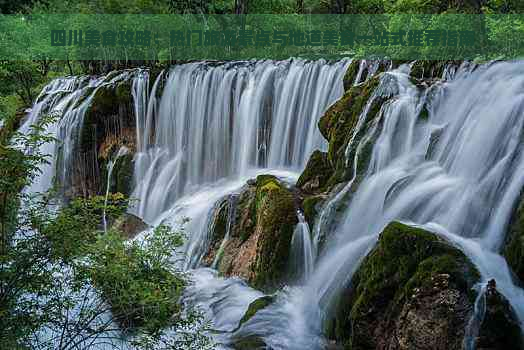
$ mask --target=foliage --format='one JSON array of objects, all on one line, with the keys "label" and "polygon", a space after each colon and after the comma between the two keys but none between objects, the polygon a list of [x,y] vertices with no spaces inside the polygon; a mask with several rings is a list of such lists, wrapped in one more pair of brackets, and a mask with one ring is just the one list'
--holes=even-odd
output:
[{"label": "foliage", "polygon": [[122,237],[118,234],[111,232],[103,236],[95,243],[88,256],[90,262],[85,273],[89,275],[94,284],[110,304],[119,323],[123,329],[134,329],[141,326],[149,333],[157,334],[160,330],[170,324],[180,311],[178,300],[185,284],[184,280],[174,270],[170,259],[173,248],[182,245],[181,235],[172,233],[167,227],[159,226],[146,240],[142,246],[134,240],[127,246]]},{"label": "foliage", "polygon": [[110,194],[106,206],[104,197],[99,196],[88,199],[76,199],[61,208],[52,193],[32,195],[23,190],[35,180],[41,166],[47,162],[46,155],[41,153],[39,146],[53,140],[43,132],[54,118],[44,118],[27,133],[7,132],[0,145],[0,221],[1,225],[0,266],[0,348],[75,349],[105,344],[117,348],[123,331],[118,325],[134,332],[137,347],[170,346],[174,349],[194,349],[190,344],[211,344],[203,334],[202,318],[194,312],[182,313],[179,298],[187,280],[175,267],[171,257],[174,250],[183,243],[183,234],[160,225],[144,242],[125,242],[120,232],[110,230],[106,235],[101,228],[101,219],[104,209],[108,217],[116,217],[124,213],[128,203],[122,194]]}]

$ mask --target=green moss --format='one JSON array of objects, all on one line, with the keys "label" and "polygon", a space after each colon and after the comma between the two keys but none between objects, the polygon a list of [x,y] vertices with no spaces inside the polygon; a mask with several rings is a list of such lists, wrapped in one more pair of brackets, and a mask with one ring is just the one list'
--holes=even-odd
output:
[{"label": "green moss", "polygon": [[257,218],[256,203],[256,186],[250,186],[240,194],[237,204],[237,208],[235,212],[234,227],[232,234],[235,237],[239,237],[242,242],[245,242],[250,236],[254,232]]},{"label": "green moss", "polygon": [[510,223],[506,241],[502,252],[505,257],[508,264],[520,280],[524,282],[524,200],[521,200],[514,213]]},{"label": "green moss", "polygon": [[360,62],[359,60],[355,60],[351,62],[351,63],[347,69],[347,70],[344,76],[343,81],[344,88],[347,92],[352,86],[355,80],[359,70]]},{"label": "green moss", "polygon": [[240,327],[245,323],[251,319],[257,312],[265,308],[269,305],[275,301],[275,297],[271,295],[267,295],[257,299],[250,303],[248,308],[243,316],[239,322],[239,326],[237,327]]},{"label": "green moss", "polygon": [[314,196],[310,196],[305,198],[303,202],[303,206],[304,214],[305,219],[311,229],[313,228],[315,220],[317,216],[319,203],[324,202],[322,201],[326,198],[325,197],[321,195],[318,195]]},{"label": "green moss", "polygon": [[[362,112],[366,104],[379,83],[379,77],[374,77],[363,85],[355,86],[348,90],[342,98],[329,109],[319,122],[319,126],[329,141],[328,158],[331,164],[336,164],[339,157],[343,157],[345,146],[348,143],[359,116]],[[375,108],[372,112],[377,112]]]},{"label": "green moss", "polygon": [[[331,188],[336,184],[348,180],[351,172],[347,169],[352,169],[353,165],[347,162],[346,149],[352,136],[359,117],[380,82],[380,76],[375,76],[364,83],[356,86],[351,87],[339,101],[329,108],[319,122],[319,127],[323,135],[329,142],[327,160],[334,170],[326,185],[327,190]],[[370,126],[369,122],[376,117],[387,98],[379,97],[374,100],[367,113],[364,129]],[[364,150],[359,158],[359,164],[357,168],[361,172],[365,170],[371,155],[371,150],[373,146],[373,142],[371,142],[368,149]],[[353,145],[356,146],[364,133],[360,132],[355,138]],[[355,149],[350,150],[349,159],[353,159],[356,148],[352,147]]]},{"label": "green moss", "polygon": [[[324,191],[326,186],[329,179],[333,174],[333,169],[328,161],[327,157],[327,153],[317,150],[312,153],[304,170],[297,181],[296,186],[304,190],[313,191],[317,190]],[[309,189],[306,189],[306,183],[310,183]],[[314,181],[318,181],[318,184],[313,184]]]},{"label": "green moss", "polygon": [[256,205],[256,213],[257,231],[260,235],[257,246],[256,262],[253,267],[253,277],[250,282],[257,288],[271,289],[278,286],[283,280],[288,262],[291,241],[294,228],[298,221],[296,211],[293,194],[286,188],[273,176],[265,175],[257,176]]},{"label": "green moss", "polygon": [[461,286],[469,285],[480,278],[477,270],[469,262],[462,252],[448,244],[437,236],[422,229],[411,227],[394,221],[386,227],[382,233],[377,246],[374,250],[365,260],[359,270],[357,278],[361,281],[357,290],[358,298],[352,310],[353,317],[363,313],[375,298],[380,298],[389,294],[397,301],[401,299],[414,288],[421,285],[431,276],[438,273],[447,273],[451,275],[453,281]]},{"label": "green moss", "polygon": [[[354,334],[350,334],[350,330],[355,328],[362,320],[371,317],[390,317],[399,312],[401,307],[413,292],[415,288],[427,286],[431,281],[433,277],[439,274],[448,274],[450,278],[450,285],[469,294],[472,304],[475,296],[470,292],[473,285],[481,278],[476,269],[462,252],[437,236],[422,229],[412,227],[396,222],[391,222],[382,232],[376,246],[367,256],[353,277],[350,292],[344,296],[337,310],[337,315],[331,327],[331,335],[337,339],[352,342],[348,337],[359,337],[358,331]],[[366,344],[366,339],[357,339],[357,343]],[[379,314],[383,316],[371,316]]]}]

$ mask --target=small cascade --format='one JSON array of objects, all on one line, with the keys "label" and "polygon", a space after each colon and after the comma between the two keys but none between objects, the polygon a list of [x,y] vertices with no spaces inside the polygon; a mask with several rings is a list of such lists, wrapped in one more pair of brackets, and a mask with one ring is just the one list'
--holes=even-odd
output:
[{"label": "small cascade", "polygon": [[316,258],[311,235],[308,224],[305,220],[302,212],[297,211],[297,216],[299,221],[294,230],[291,243],[291,252],[290,257],[291,265],[291,275],[296,277],[297,281],[301,283],[307,281],[313,270],[314,263]]},{"label": "small cascade", "polygon": [[103,222],[104,232],[107,233],[107,228],[106,211],[111,183],[111,178],[113,170],[113,169],[119,158],[129,153],[129,149],[124,146],[121,146],[114,158],[110,160],[107,166],[108,173],[107,178],[107,183],[105,195],[103,215]]},{"label": "small cascade", "polygon": [[219,263],[223,253],[225,247],[231,235],[231,231],[232,231],[236,214],[236,209],[237,195],[230,195],[227,200],[227,206],[228,204],[227,211],[228,215],[226,227],[226,232],[217,252],[213,262],[211,266],[213,269],[217,269]]},{"label": "small cascade", "polygon": [[55,118],[52,124],[47,127],[46,131],[48,135],[60,141],[58,142],[49,142],[40,146],[41,153],[49,155],[49,163],[41,168],[41,173],[27,191],[43,193],[50,189],[54,183],[60,184],[59,192],[62,194],[71,187],[73,179],[73,165],[81,134],[85,115],[95,95],[100,88],[111,86],[131,78],[135,71],[124,71],[118,73],[100,77],[80,77],[62,78],[54,80],[44,88],[36,100],[26,120],[20,128],[20,132],[27,133],[31,131],[31,127],[40,121],[44,116],[50,116]]}]

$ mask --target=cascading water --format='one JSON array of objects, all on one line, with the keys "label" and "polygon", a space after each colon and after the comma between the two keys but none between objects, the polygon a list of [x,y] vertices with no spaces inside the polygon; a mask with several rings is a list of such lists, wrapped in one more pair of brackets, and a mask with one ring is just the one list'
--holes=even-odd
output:
[{"label": "cascading water", "polygon": [[57,142],[48,142],[40,146],[41,153],[49,156],[49,163],[40,168],[41,172],[30,188],[25,189],[32,193],[42,193],[50,189],[54,181],[60,184],[62,190],[70,186],[72,178],[72,165],[74,153],[77,148],[83,124],[85,113],[91,105],[92,100],[98,89],[130,78],[133,71],[125,71],[120,73],[102,77],[92,78],[86,76],[57,79],[46,86],[37,98],[26,120],[20,128],[20,132],[27,133],[31,132],[31,127],[45,116],[50,116],[56,119],[46,128],[46,133],[57,140]]},{"label": "cascading water", "polygon": [[[365,178],[354,194],[336,229],[330,233],[329,241],[303,293],[298,299],[289,298],[288,303],[298,308],[305,306],[299,313],[308,318],[309,326],[300,330],[299,338],[313,329],[320,333],[321,322],[308,317],[322,314],[346,285],[359,263],[372,246],[383,227],[393,220],[401,220],[415,223],[444,236],[459,247],[477,265],[484,281],[495,277],[499,289],[511,302],[521,321],[524,320],[524,292],[514,285],[504,259],[495,251],[504,238],[504,228],[510,216],[513,205],[524,183],[522,142],[524,97],[521,92],[524,85],[524,66],[520,63],[500,63],[487,67],[481,67],[472,73],[465,69],[458,72],[454,81],[437,86],[428,101],[429,115],[427,120],[421,119],[418,113],[427,96],[419,92],[409,81],[405,69],[387,73],[382,79],[382,84],[392,84],[398,95],[384,106],[381,115],[383,125],[374,147]],[[269,344],[274,344],[274,336],[264,332]],[[437,131],[440,135],[436,144],[429,141]],[[464,341],[471,346],[471,339]],[[257,324],[256,316],[252,323]]]},{"label": "cascading water", "polygon": [[[298,60],[289,61],[235,62],[215,66],[205,63],[195,63],[173,67],[166,77],[160,75],[154,85],[144,121],[139,121],[137,125],[144,125],[144,131],[140,136],[139,153],[136,157],[135,174],[136,187],[133,196],[139,200],[134,213],[148,221],[153,221],[183,195],[193,191],[203,184],[213,183],[222,178],[237,179],[248,174],[251,168],[286,168],[296,172],[301,170],[312,151],[317,148],[326,148],[316,125],[319,118],[326,108],[343,94],[342,78],[350,61],[345,61],[329,64],[323,61],[309,62]],[[166,79],[161,99],[155,98],[160,79]]]},{"label": "cascading water", "polygon": [[107,233],[107,225],[106,212],[109,194],[109,192],[111,184],[111,178],[114,167],[117,162],[119,158],[129,153],[129,149],[124,146],[122,146],[118,151],[114,158],[107,164],[108,173],[107,178],[107,183],[105,195],[103,215],[102,217],[103,221],[104,232]]},{"label": "cascading water", "polygon": [[316,257],[315,254],[316,252],[313,248],[313,244],[311,234],[308,223],[306,222],[302,213],[298,212],[297,214],[299,221],[294,230],[291,243],[291,275],[295,277],[299,282],[306,282],[313,270],[314,262]]},{"label": "cascading water", "polygon": [[[349,61],[334,63],[291,60],[283,62],[238,62],[222,64],[194,63],[178,66],[159,75],[150,92],[147,71],[133,75],[133,93],[137,131],[133,197],[139,199],[135,213],[151,223],[166,221],[174,225],[183,217],[190,217],[184,267],[191,270],[193,281],[186,294],[186,302],[201,306],[216,328],[226,332],[215,335],[225,345],[240,337],[258,336],[272,349],[321,349],[326,345],[322,335],[322,325],[332,305],[376,240],[379,232],[392,220],[400,220],[424,227],[445,237],[467,254],[477,266],[484,280],[495,278],[499,289],[510,301],[522,321],[524,317],[524,292],[514,285],[504,259],[498,253],[514,204],[524,184],[524,153],[522,147],[524,120],[524,65],[520,63],[502,63],[443,72],[447,81],[422,91],[410,82],[408,65],[383,74],[379,85],[360,115],[346,151],[351,170],[350,181],[332,196],[323,209],[311,234],[301,219],[293,237],[293,254],[299,262],[292,268],[303,276],[299,284],[276,293],[276,301],[258,313],[238,329],[238,322],[251,302],[264,294],[249,287],[239,278],[220,278],[213,269],[197,268],[209,237],[210,219],[217,202],[229,195],[239,193],[246,180],[258,173],[275,173],[293,182],[313,150],[326,146],[317,129],[317,122],[323,111],[343,93],[342,80]],[[90,102],[89,97],[77,107],[75,101],[93,93],[89,88],[104,84],[104,79],[71,78],[56,81],[43,91],[22,130],[26,130],[45,111],[61,111],[63,118],[49,129],[66,143],[61,149],[67,162],[82,123],[82,116]],[[373,99],[388,96],[388,100],[373,121],[367,116]],[[54,162],[35,186],[39,191],[49,188]],[[373,145],[367,169],[357,169],[363,148]],[[355,83],[365,80],[363,73],[373,74],[378,66],[369,62],[360,67]],[[54,145],[45,145],[51,154],[58,154]],[[428,110],[428,117],[420,117],[422,107]],[[319,247],[320,237],[325,238],[323,248]],[[357,171],[363,174],[356,183]],[[336,208],[344,207],[342,214]]]}]

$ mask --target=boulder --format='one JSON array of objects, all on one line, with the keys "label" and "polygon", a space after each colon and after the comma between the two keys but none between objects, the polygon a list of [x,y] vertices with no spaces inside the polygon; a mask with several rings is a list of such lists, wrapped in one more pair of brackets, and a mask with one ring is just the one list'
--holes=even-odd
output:
[{"label": "boulder", "polygon": [[[228,216],[229,206],[218,205],[213,226],[210,248],[203,258],[204,264],[209,265],[215,260],[215,256],[220,252],[218,267],[219,272],[226,276],[238,276],[243,278],[254,287],[266,290],[273,290],[283,283],[286,274],[293,231],[298,221],[293,193],[280,182],[276,177],[269,175],[259,175],[255,183],[248,184],[238,197],[235,206],[228,240],[222,243],[225,236],[225,220]],[[217,251],[222,246],[222,252]]]},{"label": "boulder", "polygon": [[495,280],[490,280],[487,285],[485,293],[485,310],[483,320],[481,324],[478,337],[476,340],[476,350],[487,350],[524,349],[524,345],[519,321],[513,309],[506,298],[497,291]]},{"label": "boulder", "polygon": [[113,222],[112,228],[122,233],[125,238],[128,239],[134,238],[137,234],[149,228],[149,226],[145,223],[138,217],[130,213],[125,213]]},{"label": "boulder", "polygon": [[502,255],[505,257],[508,264],[520,281],[524,281],[524,197],[522,196],[518,203],[510,220],[510,223],[507,230],[506,237],[502,251]]},{"label": "boulder", "polygon": [[480,278],[477,270],[462,252],[436,235],[419,228],[414,228],[394,221],[383,230],[375,247],[364,260],[352,279],[351,285],[343,294],[336,309],[333,321],[328,330],[328,335],[349,349],[461,349],[466,326],[473,312],[475,297],[472,287]]}]

